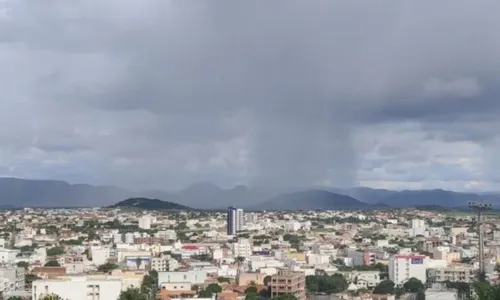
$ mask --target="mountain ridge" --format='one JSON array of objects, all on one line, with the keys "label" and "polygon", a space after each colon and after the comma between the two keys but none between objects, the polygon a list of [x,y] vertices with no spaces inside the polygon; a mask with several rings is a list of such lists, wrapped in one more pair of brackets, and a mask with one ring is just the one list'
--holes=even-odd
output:
[{"label": "mountain ridge", "polygon": [[327,187],[317,187],[313,189],[305,189],[261,187],[249,187],[240,185],[230,189],[224,189],[210,183],[195,184],[179,191],[149,191],[137,192],[114,186],[96,186],[82,183],[74,184],[56,180],[42,180],[11,178],[0,178],[0,208],[47,207],[103,207],[111,205],[129,198],[143,198],[157,199],[178,204],[197,209],[224,209],[231,205],[245,209],[259,209],[270,205],[268,202],[279,197],[283,198],[295,193],[316,190],[320,190],[350,197],[371,206],[400,208],[427,205],[438,205],[448,207],[464,207],[471,201],[491,203],[495,207],[500,207],[500,195],[495,192],[471,193],[456,192],[439,189],[427,190],[409,190],[395,191],[362,187],[344,189]]}]

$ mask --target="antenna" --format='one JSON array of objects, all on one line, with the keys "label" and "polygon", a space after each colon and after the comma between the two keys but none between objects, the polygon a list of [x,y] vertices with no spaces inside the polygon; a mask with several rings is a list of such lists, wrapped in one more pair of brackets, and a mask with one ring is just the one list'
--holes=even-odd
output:
[{"label": "antenna", "polygon": [[484,240],[483,225],[483,221],[482,217],[484,212],[492,210],[492,205],[487,203],[483,203],[469,202],[469,208],[473,211],[477,213],[477,222],[478,226],[479,244],[479,280],[484,281],[485,279],[485,272],[484,251]]}]

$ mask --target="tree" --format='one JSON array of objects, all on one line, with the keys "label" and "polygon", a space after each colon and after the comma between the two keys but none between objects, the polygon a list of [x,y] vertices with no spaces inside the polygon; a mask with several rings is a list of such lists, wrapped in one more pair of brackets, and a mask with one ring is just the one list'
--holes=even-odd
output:
[{"label": "tree", "polygon": [[267,286],[268,286],[271,281],[272,277],[268,275],[269,276],[266,276],[263,280],[264,285]]},{"label": "tree", "polygon": [[43,266],[48,267],[59,267],[61,266],[58,261],[52,260],[50,261],[49,261]]},{"label": "tree", "polygon": [[306,288],[309,292],[316,293],[320,292],[329,294],[342,292],[342,291],[346,290],[348,286],[347,282],[342,274],[335,274],[331,276],[323,275],[314,275],[306,276]]},{"label": "tree", "polygon": [[246,293],[245,298],[245,300],[259,300],[259,294],[256,292],[249,292],[251,293]]},{"label": "tree", "polygon": [[116,264],[111,263],[107,263],[102,265],[101,264],[98,268],[98,271],[101,272],[107,273],[115,269],[117,269],[120,267]]},{"label": "tree", "polygon": [[12,296],[8,298],[6,299],[8,300],[24,300],[24,298],[20,296]]},{"label": "tree", "polygon": [[416,295],[416,300],[425,300],[426,296],[425,295],[425,291],[419,291]]},{"label": "tree", "polygon": [[138,257],[136,259],[136,263],[137,269],[139,269],[142,263],[142,258]]},{"label": "tree", "polygon": [[294,295],[290,294],[284,294],[271,298],[271,300],[297,300],[297,299]]},{"label": "tree", "polygon": [[129,288],[126,290],[121,292],[119,296],[118,300],[147,300],[147,296],[141,293],[139,289],[135,288]]},{"label": "tree", "polygon": [[38,299],[43,300],[63,300],[59,295],[53,294],[48,294],[50,295],[45,295]]},{"label": "tree", "polygon": [[65,253],[64,249],[60,247],[54,247],[47,250],[47,256],[57,256],[61,255]]},{"label": "tree", "polygon": [[256,286],[255,285],[251,285],[245,289],[244,293],[246,294],[251,293],[255,293],[256,295],[258,291]]},{"label": "tree", "polygon": [[457,297],[458,299],[462,299],[466,298],[470,295],[471,289],[471,285],[465,282],[456,282],[446,281],[445,283],[447,288],[452,289],[456,289],[457,291]]},{"label": "tree", "polygon": [[213,294],[216,294],[221,292],[222,290],[221,286],[219,284],[215,283],[212,283],[208,285],[204,290],[200,291],[198,296],[201,298],[211,298]]},{"label": "tree", "polygon": [[29,263],[24,261],[21,261],[16,264],[18,266],[16,267],[21,267],[25,269],[25,270],[29,267]]},{"label": "tree", "polygon": [[220,284],[221,283],[225,282],[230,283],[230,279],[226,277],[221,277],[223,276],[219,277],[218,276],[217,280]]},{"label": "tree", "polygon": [[395,288],[394,290],[395,285],[393,281],[389,280],[385,280],[381,282],[374,288],[373,293],[374,294],[378,294],[382,295],[389,294],[393,295],[395,292]]},{"label": "tree", "polygon": [[411,293],[417,293],[425,290],[425,286],[424,285],[419,279],[411,277],[413,278],[411,278],[403,284],[403,287],[406,292]]}]

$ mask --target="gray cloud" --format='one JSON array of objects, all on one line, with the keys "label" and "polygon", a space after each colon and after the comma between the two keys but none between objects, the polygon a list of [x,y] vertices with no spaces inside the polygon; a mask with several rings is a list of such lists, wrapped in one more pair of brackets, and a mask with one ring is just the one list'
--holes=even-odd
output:
[{"label": "gray cloud", "polygon": [[0,116],[4,124],[0,130],[0,174],[9,176],[48,177],[142,188],[179,188],[195,181],[208,180],[220,184],[308,185],[321,183],[339,186],[362,184],[399,188],[441,186],[456,189],[489,189],[497,177],[489,168],[496,160],[492,154],[497,149],[495,119],[500,111],[497,95],[500,40],[495,32],[500,4],[494,1],[410,2],[390,1],[384,4],[287,1],[207,2],[173,1],[37,1],[0,1],[0,88],[2,95]]}]

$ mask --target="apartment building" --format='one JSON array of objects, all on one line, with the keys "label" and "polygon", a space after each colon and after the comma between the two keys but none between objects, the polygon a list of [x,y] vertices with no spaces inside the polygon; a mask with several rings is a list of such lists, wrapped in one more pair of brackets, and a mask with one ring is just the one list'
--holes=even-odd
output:
[{"label": "apartment building", "polygon": [[3,278],[8,279],[9,283],[9,289],[10,291],[14,291],[23,290],[25,286],[25,269],[21,267],[18,267],[12,266],[10,267],[1,267],[0,270],[0,277]]},{"label": "apartment building", "polygon": [[274,297],[285,294],[291,294],[295,296],[299,300],[306,300],[305,287],[305,278],[304,273],[300,272],[296,272],[283,269],[279,270],[277,274],[272,276],[270,286],[271,294],[271,298]]},{"label": "apartment building", "polygon": [[249,241],[248,239],[241,239],[237,242],[232,244],[232,249],[234,258],[235,257],[242,257],[247,258],[251,256],[252,254],[252,245]]},{"label": "apartment building", "polygon": [[396,255],[389,260],[389,279],[397,285],[401,285],[411,278],[416,278],[423,282],[426,282],[426,269],[424,263],[425,256],[421,255]]},{"label": "apartment building", "polygon": [[174,271],[178,269],[179,267],[179,262],[173,258],[169,255],[163,255],[160,257],[153,257],[151,260],[151,269],[159,272]]},{"label": "apartment building", "polygon": [[42,280],[33,281],[32,294],[32,300],[41,300],[46,295],[55,294],[59,296],[63,299],[72,300],[103,300],[118,299],[122,289],[122,283],[120,279],[96,279],[84,277],[65,277],[60,279]]},{"label": "apartment building", "polygon": [[450,266],[443,268],[429,269],[429,276],[433,282],[443,282],[447,281],[456,282],[462,282],[471,283],[477,280],[477,269],[475,269],[471,266],[465,265],[453,265],[455,266]]}]

